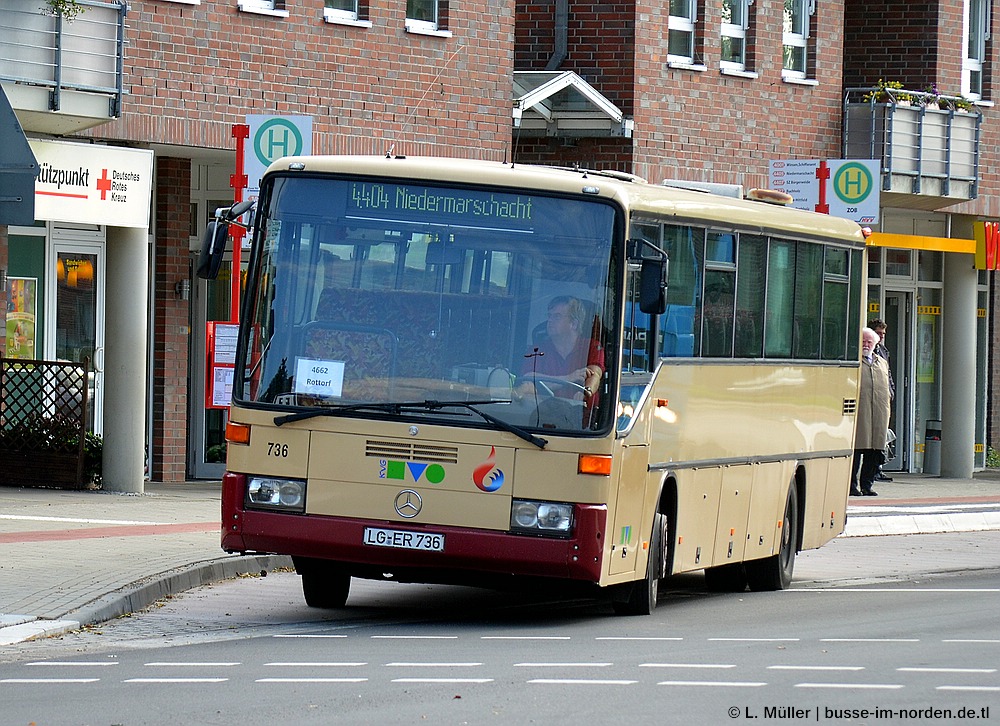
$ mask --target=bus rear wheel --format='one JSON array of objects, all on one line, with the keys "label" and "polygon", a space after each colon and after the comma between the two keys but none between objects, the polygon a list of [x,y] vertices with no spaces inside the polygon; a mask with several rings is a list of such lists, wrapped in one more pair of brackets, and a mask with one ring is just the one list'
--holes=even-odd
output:
[{"label": "bus rear wheel", "polygon": [[302,586],[304,598],[309,607],[320,609],[338,609],[345,606],[350,590],[351,576],[341,567],[335,563],[331,563],[313,560],[306,563],[295,562],[302,579]]},{"label": "bus rear wheel", "polygon": [[781,532],[781,540],[778,553],[768,558],[748,561],[744,564],[750,589],[754,591],[773,591],[787,589],[791,584],[797,545],[799,524],[798,517],[798,497],[794,477],[789,486]]},{"label": "bus rear wheel", "polygon": [[664,545],[667,540],[667,516],[658,512],[654,518],[653,526],[649,546],[649,552],[645,578],[619,586],[619,592],[612,602],[616,615],[650,615],[654,610],[657,602],[659,581],[664,577],[664,565],[666,558]]}]

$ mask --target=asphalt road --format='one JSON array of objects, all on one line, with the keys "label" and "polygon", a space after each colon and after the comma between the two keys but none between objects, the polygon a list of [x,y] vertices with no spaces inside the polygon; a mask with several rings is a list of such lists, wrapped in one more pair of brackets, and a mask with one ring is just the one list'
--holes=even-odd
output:
[{"label": "asphalt road", "polygon": [[[464,588],[357,582],[346,610],[329,614],[304,608],[296,574],[280,573],[201,587],[100,627],[32,643],[0,656],[0,690],[4,695],[4,724],[114,724],[545,723],[957,723],[1000,720],[1000,633],[995,622],[1000,598],[1000,571],[989,568],[934,575],[919,553],[936,551],[949,535],[919,535],[910,566],[868,580],[813,577],[779,593],[708,594],[697,575],[671,579],[652,617],[615,618],[606,602],[533,593],[498,593]],[[977,533],[980,545],[992,551],[1000,542],[1000,533]],[[840,547],[841,559],[853,553],[848,540]],[[870,548],[861,538],[853,554]],[[886,548],[896,545],[891,538],[878,538]]]}]

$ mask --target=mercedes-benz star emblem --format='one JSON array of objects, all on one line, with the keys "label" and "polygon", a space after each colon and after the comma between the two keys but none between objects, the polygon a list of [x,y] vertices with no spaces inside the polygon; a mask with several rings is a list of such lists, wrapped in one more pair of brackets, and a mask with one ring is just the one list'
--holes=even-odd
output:
[{"label": "mercedes-benz star emblem", "polygon": [[399,492],[396,497],[394,503],[395,510],[400,517],[407,518],[412,518],[416,516],[420,513],[422,506],[422,499],[416,491],[410,489],[406,489]]}]

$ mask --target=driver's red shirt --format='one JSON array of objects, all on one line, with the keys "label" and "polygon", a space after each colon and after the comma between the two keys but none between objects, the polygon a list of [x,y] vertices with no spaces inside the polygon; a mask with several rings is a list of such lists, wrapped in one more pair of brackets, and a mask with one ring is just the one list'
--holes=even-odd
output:
[{"label": "driver's red shirt", "polygon": [[[563,357],[548,341],[525,354],[525,363],[522,369],[522,374],[535,373],[552,376],[563,376],[590,365],[596,365],[605,371],[605,358],[604,351],[598,340],[580,337],[574,347],[567,356]],[[566,398],[573,398],[580,391],[569,386],[553,387],[555,395]],[[598,404],[599,391],[594,391],[586,401],[586,409],[589,410]]]}]

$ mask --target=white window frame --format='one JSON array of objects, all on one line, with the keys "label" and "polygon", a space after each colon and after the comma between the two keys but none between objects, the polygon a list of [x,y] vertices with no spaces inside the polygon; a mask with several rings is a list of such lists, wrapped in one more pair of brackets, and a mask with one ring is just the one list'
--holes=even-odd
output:
[{"label": "white window frame", "polygon": [[359,0],[351,0],[350,4],[353,6],[353,10],[347,10],[339,8],[331,8],[324,3],[323,17],[325,22],[334,24],[349,25],[359,27],[372,27],[371,21],[359,19],[360,5]]},{"label": "white window frame", "polygon": [[[983,80],[984,68],[986,64],[986,43],[990,39],[991,17],[992,13],[991,0],[964,0],[963,61],[961,86],[963,95],[974,100],[982,100]],[[973,74],[979,74],[979,83],[974,87],[972,81]],[[970,51],[974,46],[974,52]]]},{"label": "white window frame", "polygon": [[[810,31],[810,18],[815,12],[815,0],[789,0],[796,13],[791,15],[783,9],[782,64],[782,77],[786,79],[803,80],[807,78],[808,68],[808,42]],[[803,65],[801,69],[789,69],[784,67],[784,47],[802,48]],[[795,19],[800,20],[800,27],[795,29]]]},{"label": "white window frame", "polygon": [[720,32],[722,38],[731,38],[739,40],[742,51],[738,61],[722,58],[719,65],[723,70],[746,71],[747,33],[749,26],[750,10],[753,0],[723,0],[723,7],[728,2],[734,11],[739,13],[736,23],[730,23],[722,22]]},{"label": "white window frame", "polygon": [[[433,21],[415,19],[408,17],[405,20],[405,31],[410,33],[426,35],[430,35],[438,37],[452,37],[451,32],[440,27],[440,0],[433,0],[432,4],[433,8]],[[409,7],[406,8],[408,13]]]},{"label": "white window frame", "polygon": [[[688,16],[682,16],[670,15],[668,21],[668,63],[693,64],[696,40],[695,32],[698,13],[698,0],[685,0],[688,4]],[[670,54],[669,49],[669,31],[688,34],[690,38],[691,56]]]},{"label": "white window frame", "polygon": [[290,17],[287,10],[277,9],[275,0],[237,0],[237,5],[240,11],[278,17]]}]

